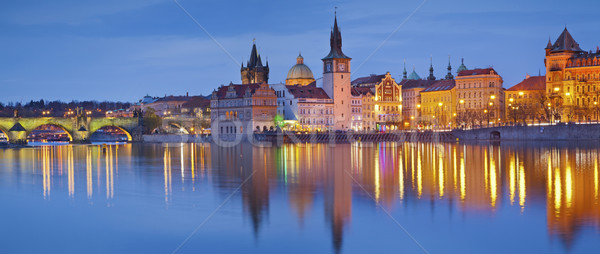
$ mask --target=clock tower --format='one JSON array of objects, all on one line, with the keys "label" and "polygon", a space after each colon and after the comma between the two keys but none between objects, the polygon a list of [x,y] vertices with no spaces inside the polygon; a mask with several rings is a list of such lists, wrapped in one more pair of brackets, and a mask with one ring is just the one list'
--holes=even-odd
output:
[{"label": "clock tower", "polygon": [[337,24],[337,17],[335,17],[333,31],[332,29],[330,40],[330,51],[328,55],[322,59],[323,63],[323,89],[334,102],[334,125],[336,130],[345,130],[350,129],[351,117],[351,89],[350,66],[351,58],[345,55],[342,51],[342,40],[340,31]]}]

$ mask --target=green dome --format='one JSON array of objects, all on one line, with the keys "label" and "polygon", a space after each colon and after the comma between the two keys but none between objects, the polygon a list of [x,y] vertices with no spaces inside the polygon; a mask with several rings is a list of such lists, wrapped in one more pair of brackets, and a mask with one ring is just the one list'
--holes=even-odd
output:
[{"label": "green dome", "polygon": [[407,79],[412,80],[419,80],[421,79],[419,75],[416,72],[414,67],[413,66],[413,70],[412,72],[408,77]]}]

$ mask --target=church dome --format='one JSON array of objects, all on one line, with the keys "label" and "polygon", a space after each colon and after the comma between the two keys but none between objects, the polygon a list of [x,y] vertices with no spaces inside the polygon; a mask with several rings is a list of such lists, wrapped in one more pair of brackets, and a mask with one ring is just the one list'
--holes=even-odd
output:
[{"label": "church dome", "polygon": [[303,63],[303,58],[300,54],[297,58],[297,64],[292,67],[289,71],[287,75],[287,80],[302,79],[313,79],[314,81],[314,77],[312,72],[308,66]]}]

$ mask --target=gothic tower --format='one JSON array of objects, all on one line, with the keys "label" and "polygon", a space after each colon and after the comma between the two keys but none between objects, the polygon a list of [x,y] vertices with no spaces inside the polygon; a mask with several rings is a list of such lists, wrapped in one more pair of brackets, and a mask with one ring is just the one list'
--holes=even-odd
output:
[{"label": "gothic tower", "polygon": [[242,84],[264,83],[268,83],[268,79],[269,71],[268,60],[265,67],[262,63],[261,57],[258,53],[254,42],[253,45],[250,57],[245,68],[242,62],[241,69],[241,74]]},{"label": "gothic tower", "polygon": [[330,39],[330,51],[328,55],[322,59],[323,63],[323,88],[329,97],[333,99],[334,103],[334,125],[336,130],[346,130],[350,128],[351,110],[351,87],[350,66],[351,58],[345,55],[342,51],[342,39],[340,31],[337,24],[337,16],[334,17],[334,26],[331,32]]}]

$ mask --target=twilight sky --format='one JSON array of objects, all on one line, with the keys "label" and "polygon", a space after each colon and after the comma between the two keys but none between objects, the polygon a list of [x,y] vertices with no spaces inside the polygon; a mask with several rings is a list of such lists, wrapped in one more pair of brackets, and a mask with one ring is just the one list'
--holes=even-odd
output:
[{"label": "twilight sky", "polygon": [[[571,33],[584,50],[596,49],[600,42],[598,11],[600,4],[598,0],[540,1],[514,0],[491,1],[471,0],[428,0],[403,26],[399,25],[424,1],[418,0],[283,1],[279,0],[200,1],[178,0],[181,4],[228,52],[224,51],[171,0],[112,0],[74,1],[23,0],[19,1],[5,1],[0,9],[0,84],[2,88],[0,102],[39,100],[113,100],[134,102],[147,94],[155,96],[190,94],[208,94],[221,84],[240,83],[240,63],[248,59],[254,37],[264,61],[268,57],[270,68],[270,83],[282,83],[300,50],[316,78],[322,76],[321,59],[329,52],[329,32],[333,24],[333,8],[338,5],[338,21],[342,32],[344,53],[352,58],[353,79],[365,75],[389,72],[399,81],[405,58],[409,73],[414,65],[421,78],[428,75],[429,60],[432,55],[436,77],[445,77],[449,54],[455,71],[463,57],[468,68],[493,66],[503,77],[505,87],[514,86],[528,74],[544,73],[544,49],[550,36],[553,43],[566,25]],[[398,30],[371,57],[366,59],[399,26]]]}]

